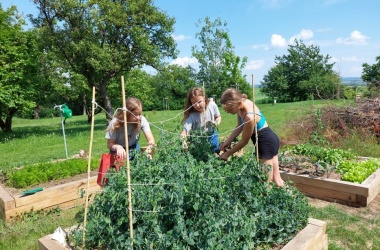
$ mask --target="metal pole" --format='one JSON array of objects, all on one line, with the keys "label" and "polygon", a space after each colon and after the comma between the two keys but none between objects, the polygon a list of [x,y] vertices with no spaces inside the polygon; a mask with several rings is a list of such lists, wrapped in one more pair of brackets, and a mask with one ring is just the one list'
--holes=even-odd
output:
[{"label": "metal pole", "polygon": [[67,149],[66,140],[64,126],[64,120],[62,115],[62,111],[61,106],[63,105],[56,105],[54,108],[54,109],[58,107],[60,112],[61,121],[63,136],[64,140],[64,144],[65,150],[66,158],[68,158],[68,154]]}]

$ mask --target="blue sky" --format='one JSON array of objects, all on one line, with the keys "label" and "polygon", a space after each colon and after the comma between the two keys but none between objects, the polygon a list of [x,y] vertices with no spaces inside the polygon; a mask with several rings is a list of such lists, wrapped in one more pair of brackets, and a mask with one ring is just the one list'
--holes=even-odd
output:
[{"label": "blue sky", "polygon": [[[177,43],[177,47],[180,52],[177,59],[169,62],[184,65],[189,64],[196,68],[196,60],[191,57],[191,47],[198,44],[195,34],[200,31],[200,27],[196,27],[196,23],[207,16],[214,20],[218,17],[227,22],[227,27],[230,38],[235,49],[235,54],[242,57],[246,56],[248,60],[247,66],[242,72],[247,75],[247,81],[251,83],[251,75],[254,74],[254,83],[258,84],[275,62],[275,56],[281,56],[287,54],[288,45],[292,43],[295,38],[303,40],[306,45],[317,45],[320,49],[320,53],[332,57],[331,62],[335,62],[334,70],[338,72],[342,77],[360,77],[362,73],[362,63],[374,64],[376,56],[380,56],[380,31],[379,27],[380,21],[380,0],[374,0],[234,0],[156,0],[155,5],[170,16],[176,19],[175,30],[173,35]],[[15,4],[20,13],[37,15],[37,11],[30,0],[0,0],[3,10]]]}]

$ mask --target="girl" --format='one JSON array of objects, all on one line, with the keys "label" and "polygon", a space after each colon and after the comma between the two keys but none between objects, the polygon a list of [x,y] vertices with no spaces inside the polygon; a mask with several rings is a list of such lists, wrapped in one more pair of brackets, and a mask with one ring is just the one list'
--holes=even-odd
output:
[{"label": "girl", "polygon": [[268,172],[269,177],[268,181],[274,181],[276,185],[281,187],[285,184],[280,175],[278,157],[278,151],[280,146],[278,137],[270,128],[265,118],[257,106],[243,94],[237,90],[231,88],[224,91],[220,100],[223,108],[227,113],[233,114],[237,114],[238,122],[236,128],[225,142],[220,145],[220,150],[223,150],[230,145],[235,138],[242,133],[242,138],[235,146],[221,155],[220,158],[226,160],[234,153],[243,148],[249,142],[250,138],[254,144],[256,141],[256,134],[255,129],[257,129],[258,141],[258,149],[259,157],[265,166],[269,165],[272,167],[272,171]]},{"label": "girl", "polygon": [[[140,135],[141,129],[145,136],[148,143],[148,147],[146,152],[148,152],[148,158],[153,158],[150,154],[150,148],[155,145],[155,141],[148,122],[144,116],[142,116],[142,104],[140,100],[134,97],[131,97],[126,100],[127,116],[127,126],[128,142],[130,153],[130,159],[132,159],[131,155],[133,149],[140,150],[140,147],[138,142]],[[124,126],[124,114],[122,110],[118,110],[113,118],[109,124],[106,133],[105,138],[107,138],[107,145],[111,153],[116,153],[118,157],[122,159],[126,158],[126,152]]]},{"label": "girl", "polygon": [[187,95],[187,99],[185,104],[185,108],[184,117],[182,121],[183,127],[182,136],[188,136],[191,130],[199,129],[203,128],[206,122],[206,126],[207,132],[211,133],[209,140],[212,145],[212,150],[215,154],[219,152],[219,140],[217,130],[215,126],[219,125],[221,121],[221,118],[219,110],[215,102],[210,102],[206,96],[202,88],[196,87],[189,90]]}]

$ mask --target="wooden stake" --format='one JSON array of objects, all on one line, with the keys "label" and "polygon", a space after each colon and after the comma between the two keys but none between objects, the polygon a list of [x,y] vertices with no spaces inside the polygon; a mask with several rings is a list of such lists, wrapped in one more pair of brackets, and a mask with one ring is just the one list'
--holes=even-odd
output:
[{"label": "wooden stake", "polygon": [[95,87],[93,87],[92,90],[92,107],[91,126],[90,141],[88,157],[87,182],[86,194],[85,199],[85,210],[84,214],[83,233],[83,239],[82,237],[83,245],[83,249],[85,249],[85,239],[86,225],[87,217],[89,193],[90,179],[91,166],[92,148],[93,141],[94,127],[95,105]]},{"label": "wooden stake", "polygon": [[257,162],[259,162],[258,147],[258,138],[257,125],[256,120],[255,107],[255,103],[254,86],[254,77],[252,73],[252,92],[253,98],[252,96],[253,107],[254,115],[255,131],[255,140],[256,157]]},{"label": "wooden stake", "polygon": [[127,173],[128,193],[128,202],[130,231],[131,245],[131,249],[133,249],[133,221],[132,210],[131,185],[130,171],[129,152],[128,134],[127,123],[127,117],[126,102],[125,95],[124,78],[125,77],[121,76],[122,88],[123,107],[124,121],[125,142],[126,148],[126,153],[127,169]]},{"label": "wooden stake", "polygon": [[204,131],[206,131],[206,126],[207,128],[206,123],[206,112],[205,110],[206,106],[205,108],[206,102],[206,98],[205,98],[206,96],[204,84],[204,81],[203,83],[203,87],[202,85],[204,94],[203,101],[204,103],[203,110],[204,126]]}]

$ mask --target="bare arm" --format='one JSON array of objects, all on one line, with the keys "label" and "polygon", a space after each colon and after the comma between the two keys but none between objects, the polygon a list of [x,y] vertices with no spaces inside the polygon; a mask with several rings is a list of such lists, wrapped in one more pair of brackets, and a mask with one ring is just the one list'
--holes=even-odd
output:
[{"label": "bare arm", "polygon": [[226,140],[226,141],[221,144],[219,149],[222,150],[223,150],[231,144],[235,139],[243,130],[243,125],[242,127],[239,121],[239,118],[236,119],[238,119],[237,126],[236,126],[234,131],[231,134]]},{"label": "bare arm", "polygon": [[155,140],[151,131],[150,130],[148,131],[144,131],[144,134],[148,143],[148,146],[146,150],[148,158],[152,158],[151,151],[151,149],[154,145],[155,147]]},{"label": "bare arm", "polygon": [[213,117],[215,118],[215,122],[217,126],[218,125],[220,124],[222,119],[220,115],[218,116]]},{"label": "bare arm", "polygon": [[107,142],[107,146],[110,150],[115,151],[116,151],[117,156],[122,158],[123,160],[126,156],[126,153],[124,147],[120,145],[116,144],[116,140],[108,139]]},{"label": "bare arm", "polygon": [[[244,122],[244,127],[242,126],[240,127],[240,131],[239,135],[242,131],[242,137],[240,141],[232,148],[220,156],[221,159],[226,160],[233,154],[241,149],[248,144],[249,141],[252,135],[255,124],[254,120],[250,116],[246,116]],[[232,135],[228,138],[229,141],[232,136]],[[234,138],[229,142],[231,143]]]}]

